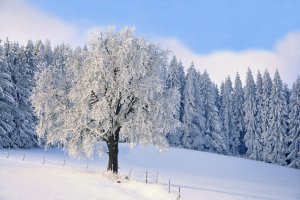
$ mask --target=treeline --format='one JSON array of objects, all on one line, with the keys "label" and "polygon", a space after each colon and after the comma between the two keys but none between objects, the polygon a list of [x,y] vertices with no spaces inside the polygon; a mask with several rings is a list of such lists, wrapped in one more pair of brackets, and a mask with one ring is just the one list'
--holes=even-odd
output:
[{"label": "treeline", "polygon": [[[267,70],[262,75],[259,71],[255,80],[249,68],[245,85],[243,86],[238,73],[233,83],[229,76],[219,87],[210,80],[209,74],[205,71],[201,73],[195,69],[192,63],[185,75],[183,65],[173,57],[167,69],[167,87],[178,91],[180,95],[180,101],[174,112],[174,117],[180,121],[181,127],[175,132],[167,135],[167,139],[172,146],[178,146],[186,148],[235,156],[242,156],[252,159],[300,168],[300,81],[298,77],[291,90],[283,83],[278,72],[274,73],[273,80]],[[49,41],[43,42],[39,41],[35,43],[28,41],[27,45],[23,46],[7,40],[0,43],[0,148],[30,148],[38,145],[38,140],[35,133],[35,125],[37,120],[31,104],[31,93],[35,85],[35,77],[39,74],[38,72],[50,65],[55,65],[57,70],[64,74],[64,68],[67,63],[79,64],[88,51],[86,47],[73,49],[67,45],[59,45],[52,49]],[[61,87],[68,88],[67,84]]]},{"label": "treeline", "polygon": [[22,46],[15,42],[10,42],[7,38],[4,42],[0,40],[0,119],[0,148],[29,148],[38,146],[38,140],[35,131],[35,124],[37,120],[31,103],[31,97],[32,91],[35,85],[35,79],[34,79],[36,72],[51,64],[54,57],[52,51],[49,40],[44,43],[39,41],[34,44],[32,41],[28,41],[27,46]]},{"label": "treeline", "polygon": [[174,57],[171,62],[169,69],[168,85],[179,90],[181,97],[180,109],[178,108],[176,116],[182,124],[182,127],[172,134],[168,135],[169,143],[174,146],[181,146],[185,148],[193,149],[235,156],[243,156],[252,159],[257,160],[300,168],[300,78],[298,77],[290,90],[287,85],[282,82],[279,72],[276,71],[272,80],[268,71],[264,71],[263,76],[258,70],[256,80],[254,80],[251,70],[248,69],[244,88],[237,72],[234,82],[234,84],[229,76],[221,85],[220,88],[210,80],[209,75],[205,70],[202,74],[196,70],[192,62],[185,76],[184,69],[181,63]]}]

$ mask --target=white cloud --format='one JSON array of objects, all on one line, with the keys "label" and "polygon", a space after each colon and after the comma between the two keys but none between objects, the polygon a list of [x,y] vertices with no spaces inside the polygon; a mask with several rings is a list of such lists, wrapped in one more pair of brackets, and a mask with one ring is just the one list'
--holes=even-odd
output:
[{"label": "white cloud", "polygon": [[0,38],[4,40],[7,36],[11,40],[16,40],[22,44],[26,43],[30,39],[35,40],[40,40],[50,39],[53,44],[57,44],[63,42],[73,44],[73,45],[82,43],[83,39],[79,33],[79,29],[75,26],[69,23],[67,23],[53,16],[48,15],[29,5],[23,0],[0,0]]},{"label": "white cloud", "polygon": [[[300,32],[294,32],[289,34],[284,38],[276,43],[272,51],[258,50],[251,50],[239,52],[227,51],[221,51],[203,55],[195,53],[185,46],[177,38],[167,38],[159,40],[163,47],[172,50],[177,57],[182,60],[186,68],[194,61],[196,67],[202,72],[206,69],[216,83],[220,83],[229,74],[233,80],[238,70],[243,80],[249,66],[255,74],[257,70],[261,70],[268,69],[273,74],[277,68],[285,81],[290,85],[300,73]],[[50,39],[53,44],[58,44],[62,42],[69,43],[74,46],[83,44],[93,31],[104,27],[93,27],[87,30],[80,30],[79,26],[69,23],[58,18],[42,12],[36,8],[30,5],[23,0],[0,0],[0,39],[4,39],[8,36],[10,40],[15,40],[24,45],[29,39],[36,40],[40,40]]]},{"label": "white cloud", "polygon": [[196,68],[202,72],[207,69],[213,81],[219,84],[229,75],[234,82],[236,72],[239,72],[242,79],[245,80],[246,71],[249,67],[255,75],[258,70],[260,70],[262,74],[266,68],[273,75],[276,69],[278,69],[284,81],[290,85],[295,81],[297,76],[300,75],[300,32],[295,32],[289,34],[284,38],[276,43],[273,51],[257,50],[250,50],[238,52],[230,51],[221,51],[208,54],[197,54],[192,51],[175,38],[168,38],[159,40],[163,47],[171,50],[175,54],[177,58],[181,59],[186,69],[193,60]]}]

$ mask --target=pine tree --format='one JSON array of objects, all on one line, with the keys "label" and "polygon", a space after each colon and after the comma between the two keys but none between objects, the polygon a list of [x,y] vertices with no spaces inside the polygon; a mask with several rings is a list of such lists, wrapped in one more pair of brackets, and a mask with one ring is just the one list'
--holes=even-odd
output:
[{"label": "pine tree", "polygon": [[10,68],[9,62],[11,61],[10,56],[10,48],[11,45],[7,38],[2,49],[2,45],[0,48],[0,85],[2,90],[2,94],[0,98],[0,111],[1,109],[0,118],[0,147],[17,147],[12,140],[11,135],[13,136],[16,125],[14,120],[14,116],[17,112],[16,93]]},{"label": "pine tree", "polygon": [[288,166],[300,169],[300,77],[298,76],[295,83],[293,85],[291,93],[290,104],[289,121],[288,119],[289,125],[289,142],[292,142],[291,143],[288,148],[288,150],[289,154],[287,158],[292,162]]},{"label": "pine tree", "polygon": [[199,81],[200,75],[196,71],[194,67],[193,62],[187,72],[186,79],[186,83],[184,93],[184,105],[185,105],[184,109],[183,122],[184,132],[182,140],[183,142],[183,146],[186,148],[201,150],[203,150],[205,143],[204,139],[205,125],[205,121],[203,107],[202,105],[203,101],[200,96],[199,88],[200,84],[200,79]]},{"label": "pine tree", "polygon": [[220,106],[221,108],[220,96],[218,86],[216,84],[212,83],[213,91],[212,91],[215,99],[214,101],[216,106],[217,106],[219,118],[220,116]]},{"label": "pine tree", "polygon": [[256,118],[257,110],[256,90],[256,86],[250,69],[249,68],[247,74],[246,79],[246,83],[244,91],[245,93],[245,100],[244,105],[245,119],[244,117],[245,123],[245,129],[246,131],[244,139],[245,140],[245,144],[247,148],[246,156],[247,156],[251,159],[261,159],[261,151],[260,137],[258,134],[258,126]]},{"label": "pine tree", "polygon": [[267,154],[264,152],[266,152],[267,144],[266,146],[268,133],[269,127],[269,119],[270,103],[270,99],[272,87],[272,81],[269,73],[266,69],[263,76],[262,93],[262,99],[261,118],[261,127],[262,135],[261,133],[263,149],[262,159],[265,161],[267,161]]},{"label": "pine tree", "polygon": [[202,75],[201,82],[200,91],[203,97],[203,106],[205,121],[205,139],[204,150],[217,153],[224,154],[228,153],[228,143],[227,139],[222,131],[222,124],[218,114],[218,109],[215,103],[215,93],[213,84],[209,77],[209,75],[206,70]]},{"label": "pine tree", "polygon": [[40,71],[41,71],[47,67],[52,64],[53,60],[53,54],[50,41],[48,40],[44,43],[41,41],[37,41],[35,44],[34,49],[34,53],[36,61],[36,66],[39,72]]},{"label": "pine tree", "polygon": [[262,126],[261,128],[262,116],[263,98],[262,77],[260,71],[257,72],[256,87],[256,104],[257,108],[256,117],[256,125],[257,123],[256,136],[257,136],[256,140],[258,140],[257,145],[258,145],[257,148],[260,152],[259,153],[259,157],[257,157],[257,159],[262,160],[263,158],[262,153],[263,155],[262,134]]},{"label": "pine tree", "polygon": [[222,127],[224,124],[223,125],[224,120],[224,114],[223,99],[225,98],[224,87],[225,85],[223,81],[222,80],[220,87],[219,103],[219,113],[222,123]]},{"label": "pine tree", "polygon": [[185,80],[185,76],[184,69],[183,65],[181,61],[179,61],[177,69],[178,70],[177,73],[178,73],[180,86],[179,85],[180,99],[180,118],[179,118],[181,123],[183,122],[184,106],[184,96]]},{"label": "pine tree", "polygon": [[288,106],[290,101],[291,91],[289,89],[287,84],[285,82],[283,85],[283,91],[287,104]]},{"label": "pine tree", "polygon": [[26,45],[24,54],[22,56],[28,66],[28,74],[30,77],[30,79],[34,79],[35,74],[37,71],[38,67],[37,60],[37,56],[35,54],[35,48],[33,42],[30,40],[29,40]]},{"label": "pine tree", "polygon": [[284,95],[282,82],[278,71],[276,71],[274,76],[270,100],[269,124],[268,134],[266,138],[266,157],[268,162],[276,163],[282,165],[286,165],[286,161],[287,145],[287,134],[286,136],[287,128],[287,105],[286,100]]},{"label": "pine tree", "polygon": [[15,53],[14,63],[13,65],[12,74],[14,74],[14,86],[16,90],[17,98],[17,105],[18,113],[15,112],[14,119],[16,126],[14,133],[11,137],[14,142],[18,147],[29,148],[37,145],[37,140],[36,140],[34,128],[35,124],[35,117],[33,109],[31,105],[31,99],[30,101],[32,89],[34,85],[33,79],[35,71],[35,64],[27,57],[28,55],[24,48],[20,48],[18,45],[14,44],[13,46],[13,50]]},{"label": "pine tree", "polygon": [[[26,56],[26,53],[23,47],[22,48],[16,43],[7,44],[7,57],[9,69],[11,74],[14,91],[14,95],[15,105],[14,107],[15,111],[13,114],[13,120],[15,124],[14,130],[10,133],[10,137],[13,147],[17,147],[28,148],[35,146],[37,142],[35,138],[34,125],[34,113],[30,101],[30,97],[33,85],[32,81],[34,72],[28,64],[28,60]],[[34,65],[31,66],[34,67]]]},{"label": "pine tree", "polygon": [[[176,113],[174,117],[182,123],[183,121],[183,98],[184,86],[185,76],[183,67],[181,62],[177,63],[176,57],[174,56],[171,61],[169,68],[167,80],[167,85],[168,89],[175,90],[177,91],[180,96],[180,101],[179,99],[178,104],[176,107],[177,110],[175,111]],[[181,145],[182,136],[183,132],[183,128],[179,127],[175,132],[167,135],[168,140],[171,145],[177,146]]]},{"label": "pine tree", "polygon": [[10,99],[14,101],[9,92],[13,86],[12,85],[11,76],[8,70],[8,66],[4,55],[4,51],[0,42],[0,111],[1,109],[0,116],[0,148],[6,147],[10,147],[11,143],[10,138],[8,133],[12,131],[14,128],[14,126],[12,114],[10,108],[11,102],[9,101]]},{"label": "pine tree", "polygon": [[237,73],[236,75],[234,87],[233,92],[233,114],[234,134],[237,135],[238,139],[239,139],[238,147],[238,152],[240,155],[244,155],[246,152],[246,150],[244,138],[245,133],[244,114],[243,106],[244,102],[244,92],[241,80],[239,74]]},{"label": "pine tree", "polygon": [[234,130],[233,108],[233,92],[232,83],[230,77],[228,77],[225,82],[224,87],[224,92],[222,100],[223,116],[223,129],[227,142],[228,140],[229,148],[229,152],[233,155],[234,155],[238,154],[239,138],[238,136]]}]

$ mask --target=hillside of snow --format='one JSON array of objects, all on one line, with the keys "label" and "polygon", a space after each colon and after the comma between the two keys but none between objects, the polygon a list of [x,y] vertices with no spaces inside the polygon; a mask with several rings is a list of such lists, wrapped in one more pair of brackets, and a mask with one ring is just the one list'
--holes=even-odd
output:
[{"label": "hillside of snow", "polygon": [[[125,144],[121,144],[119,157],[120,177],[116,177],[105,172],[107,161],[107,155],[100,158],[75,160],[68,157],[62,150],[50,149],[46,151],[42,149],[18,150],[0,149],[0,200],[15,200],[19,199],[30,200],[46,200],[50,199],[65,200],[71,199],[108,200],[120,199],[125,200],[155,199],[164,200],[177,198],[179,185],[181,190],[180,194],[182,200],[250,200],[255,199],[278,200],[300,200],[300,170],[239,158],[177,148],[171,148],[166,151],[162,152],[151,146],[130,148]],[[168,183],[170,179],[171,185],[171,194],[168,193]],[[124,176],[130,176],[130,181],[126,180]],[[145,183],[147,170],[147,184]],[[117,183],[118,179],[122,183]]]}]

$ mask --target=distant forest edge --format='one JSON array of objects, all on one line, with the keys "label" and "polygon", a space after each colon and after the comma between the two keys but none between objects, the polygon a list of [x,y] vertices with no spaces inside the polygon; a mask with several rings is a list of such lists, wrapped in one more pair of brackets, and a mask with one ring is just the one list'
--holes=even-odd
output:
[{"label": "distant forest edge", "polygon": [[[290,89],[281,79],[277,70],[272,78],[267,70],[262,73],[258,72],[255,81],[250,68],[247,73],[244,87],[237,72],[234,83],[229,76],[219,87],[211,81],[207,71],[200,72],[196,70],[192,62],[185,75],[183,64],[174,57],[166,67],[166,74],[165,87],[177,90],[180,96],[177,109],[174,113],[174,117],[180,122],[181,126],[172,133],[167,133],[166,139],[171,146],[180,147],[234,156],[239,156],[296,168],[300,168],[300,78],[298,77]],[[52,48],[49,40],[45,42],[39,41],[35,43],[29,41],[24,47],[7,39],[0,44],[0,148],[30,148],[39,146],[39,140],[35,131],[37,116],[32,105],[32,92],[36,84],[36,78],[42,70],[51,67],[62,69],[73,63],[84,59],[85,52],[90,52],[88,47],[74,49],[65,44],[58,45]]]}]

